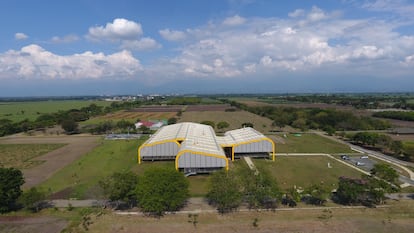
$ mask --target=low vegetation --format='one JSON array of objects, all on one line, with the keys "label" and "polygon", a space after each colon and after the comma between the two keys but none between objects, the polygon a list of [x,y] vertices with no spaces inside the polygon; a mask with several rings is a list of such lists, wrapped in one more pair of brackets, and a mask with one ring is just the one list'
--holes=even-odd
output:
[{"label": "low vegetation", "polygon": [[43,162],[35,159],[37,157],[57,149],[65,145],[66,144],[0,144],[0,167],[12,167],[20,169],[25,169],[30,168],[39,164]]},{"label": "low vegetation", "polygon": [[373,114],[374,117],[378,117],[385,118],[401,120],[406,121],[414,121],[414,111],[407,111],[409,112],[401,111],[380,111],[382,112],[377,112]]}]

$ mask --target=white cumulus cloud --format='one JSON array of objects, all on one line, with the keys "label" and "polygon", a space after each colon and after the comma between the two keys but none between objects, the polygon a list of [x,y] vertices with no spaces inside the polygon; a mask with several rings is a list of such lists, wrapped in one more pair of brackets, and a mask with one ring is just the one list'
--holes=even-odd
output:
[{"label": "white cumulus cloud", "polygon": [[24,40],[28,38],[28,36],[26,34],[22,33],[15,33],[15,39],[18,40]]},{"label": "white cumulus cloud", "polygon": [[135,59],[130,52],[124,50],[114,54],[106,55],[102,53],[95,53],[88,51],[80,54],[76,54],[65,56],[58,55],[48,51],[34,43],[19,50],[10,50],[0,55],[0,78],[5,78],[16,77],[24,79],[80,79],[121,78],[131,78],[141,71],[142,67],[139,60]]},{"label": "white cumulus cloud", "polygon": [[132,40],[137,38],[143,34],[142,28],[140,24],[136,22],[121,18],[116,18],[118,19],[114,19],[112,23],[107,23],[106,26],[98,26],[89,28],[89,32],[87,38],[94,40]]},{"label": "white cumulus cloud", "polygon": [[121,18],[116,18],[118,19],[114,19],[112,23],[107,23],[106,26],[98,26],[89,28],[89,32],[86,36],[89,40],[94,41],[109,41],[115,43],[119,43],[121,49],[137,50],[138,51],[149,50],[161,48],[161,45],[153,39],[149,37],[142,37],[144,33],[143,32],[141,24],[136,22]]}]

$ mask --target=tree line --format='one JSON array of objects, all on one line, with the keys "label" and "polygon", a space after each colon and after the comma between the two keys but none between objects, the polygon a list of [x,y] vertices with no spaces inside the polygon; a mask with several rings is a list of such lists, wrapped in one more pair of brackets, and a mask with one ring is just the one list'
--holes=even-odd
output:
[{"label": "tree line", "polygon": [[64,111],[60,111],[53,113],[45,113],[41,114],[34,120],[30,120],[26,119],[19,122],[14,122],[9,119],[0,119],[0,136],[10,135],[11,134],[23,132],[27,132],[31,130],[39,130],[54,126],[55,125],[61,125],[64,130],[68,133],[76,133],[78,129],[78,122],[85,121],[92,117],[103,115],[123,109],[130,109],[141,106],[141,102],[137,101],[133,102],[112,102],[111,105],[105,107],[94,104],[90,104],[89,106],[78,109],[72,109]]},{"label": "tree line", "polygon": [[250,106],[234,101],[223,99],[223,101],[236,107],[273,120],[272,126],[282,128],[285,126],[290,126],[305,131],[309,129],[320,129],[325,131],[330,134],[332,134],[336,131],[353,130],[378,130],[390,128],[391,126],[388,121],[375,119],[371,117],[363,116],[357,116],[351,112],[347,111],[341,111],[333,109],[307,108],[282,107],[270,106]]},{"label": "tree line", "polygon": [[392,156],[398,159],[409,161],[414,161],[414,155],[412,151],[408,148],[399,140],[393,140],[390,136],[374,132],[359,132],[354,134],[347,134],[343,135],[349,140],[356,144],[364,146],[368,146],[373,148],[379,150],[384,153]]},{"label": "tree line", "polygon": [[[390,165],[378,163],[374,165],[370,176],[364,175],[359,178],[340,177],[338,181],[338,189],[334,192],[319,184],[313,184],[300,191],[294,187],[284,190],[280,189],[277,182],[271,175],[268,170],[262,168],[257,172],[244,167],[235,168],[229,171],[219,170],[210,175],[208,192],[206,196],[209,203],[217,208],[218,212],[223,214],[237,210],[242,204],[246,204],[249,209],[266,209],[273,210],[281,204],[290,207],[295,207],[301,201],[308,204],[317,205],[324,205],[329,198],[338,203],[346,205],[363,205],[372,206],[383,203],[386,193],[399,191],[398,180],[399,175]],[[129,208],[138,206],[142,212],[148,215],[159,217],[168,212],[178,211],[184,206],[189,196],[189,181],[182,173],[172,168],[153,167],[148,169],[140,177],[131,171],[123,172],[116,172],[98,182],[105,195],[115,208]],[[23,208],[35,212],[50,206],[45,200],[47,196],[45,192],[36,188],[32,188],[23,192],[20,186],[24,184],[23,174],[20,170],[13,168],[0,168],[0,213],[5,213]]]},{"label": "tree line", "polygon": [[414,121],[414,111],[406,111],[408,112],[400,111],[382,111],[380,112],[376,112],[372,115],[375,117],[387,118],[392,119],[407,121]]}]

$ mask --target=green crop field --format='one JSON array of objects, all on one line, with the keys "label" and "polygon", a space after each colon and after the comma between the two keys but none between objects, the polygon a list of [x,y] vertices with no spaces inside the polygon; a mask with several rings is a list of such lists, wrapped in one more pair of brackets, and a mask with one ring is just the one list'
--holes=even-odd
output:
[{"label": "green crop field", "polygon": [[295,134],[286,134],[286,138],[282,136],[283,140],[286,143],[284,144],[276,142],[276,153],[353,153],[353,151],[347,146],[334,141],[323,137],[316,134],[302,134],[299,136],[295,136]]},{"label": "green crop field", "polygon": [[39,164],[44,161],[34,160],[37,157],[59,148],[66,144],[0,144],[0,167],[12,167],[20,169],[25,169],[30,168]]},{"label": "green crop field", "polygon": [[[290,188],[294,186],[304,188],[313,184],[320,184],[333,189],[337,188],[338,179],[340,176],[353,177],[360,177],[362,173],[331,158],[323,156],[292,156],[288,157],[284,156],[278,156],[275,161],[254,159],[254,163],[259,170],[266,169],[271,172],[271,173],[278,182],[279,186],[283,189]],[[331,168],[328,167],[328,163],[330,163]]]},{"label": "green crop field", "polygon": [[52,113],[61,110],[77,109],[88,106],[93,103],[99,106],[109,106],[111,102],[101,101],[96,101],[68,100],[66,101],[62,100],[57,101],[46,101],[24,102],[0,102],[0,119],[9,119],[15,122],[17,122],[25,119],[34,120],[41,114],[46,113]]}]

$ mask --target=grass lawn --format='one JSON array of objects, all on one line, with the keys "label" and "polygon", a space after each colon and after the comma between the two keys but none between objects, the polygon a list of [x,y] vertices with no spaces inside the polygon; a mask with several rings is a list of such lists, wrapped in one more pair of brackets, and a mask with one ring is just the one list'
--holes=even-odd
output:
[{"label": "grass lawn", "polygon": [[52,177],[40,185],[43,189],[48,190],[54,193],[66,189],[70,189],[69,197],[76,198],[100,197],[101,191],[98,185],[98,181],[105,177],[110,175],[115,172],[129,171],[135,166],[137,166],[137,159],[136,152],[138,147],[144,140],[129,140],[115,141],[103,140],[102,144],[73,163],[59,171]]},{"label": "grass lawn", "polygon": [[[267,169],[274,177],[278,182],[279,185],[283,190],[295,186],[304,188],[314,184],[320,184],[333,189],[337,188],[338,178],[341,176],[354,177],[356,178],[361,176],[360,172],[345,165],[335,160],[325,156],[278,156],[275,162],[268,160],[255,159],[254,163],[258,169]],[[328,168],[328,164],[329,162],[332,168]]]},{"label": "grass lawn", "polygon": [[93,103],[99,106],[109,106],[111,102],[101,101],[94,101],[84,100],[86,101],[78,100],[58,100],[56,101],[45,101],[23,102],[0,102],[0,119],[9,119],[15,122],[17,122],[25,119],[34,120],[41,114],[46,113],[52,113],[61,110],[77,109],[88,106]]},{"label": "grass lawn", "polygon": [[12,167],[20,169],[25,169],[30,168],[44,162],[39,160],[32,160],[37,157],[59,148],[66,144],[0,144],[0,167]]},{"label": "grass lawn", "polygon": [[316,134],[301,134],[301,136],[295,136],[292,134],[286,134],[287,138],[282,137],[286,144],[276,143],[276,153],[354,153],[349,147],[345,145],[323,137]]}]

